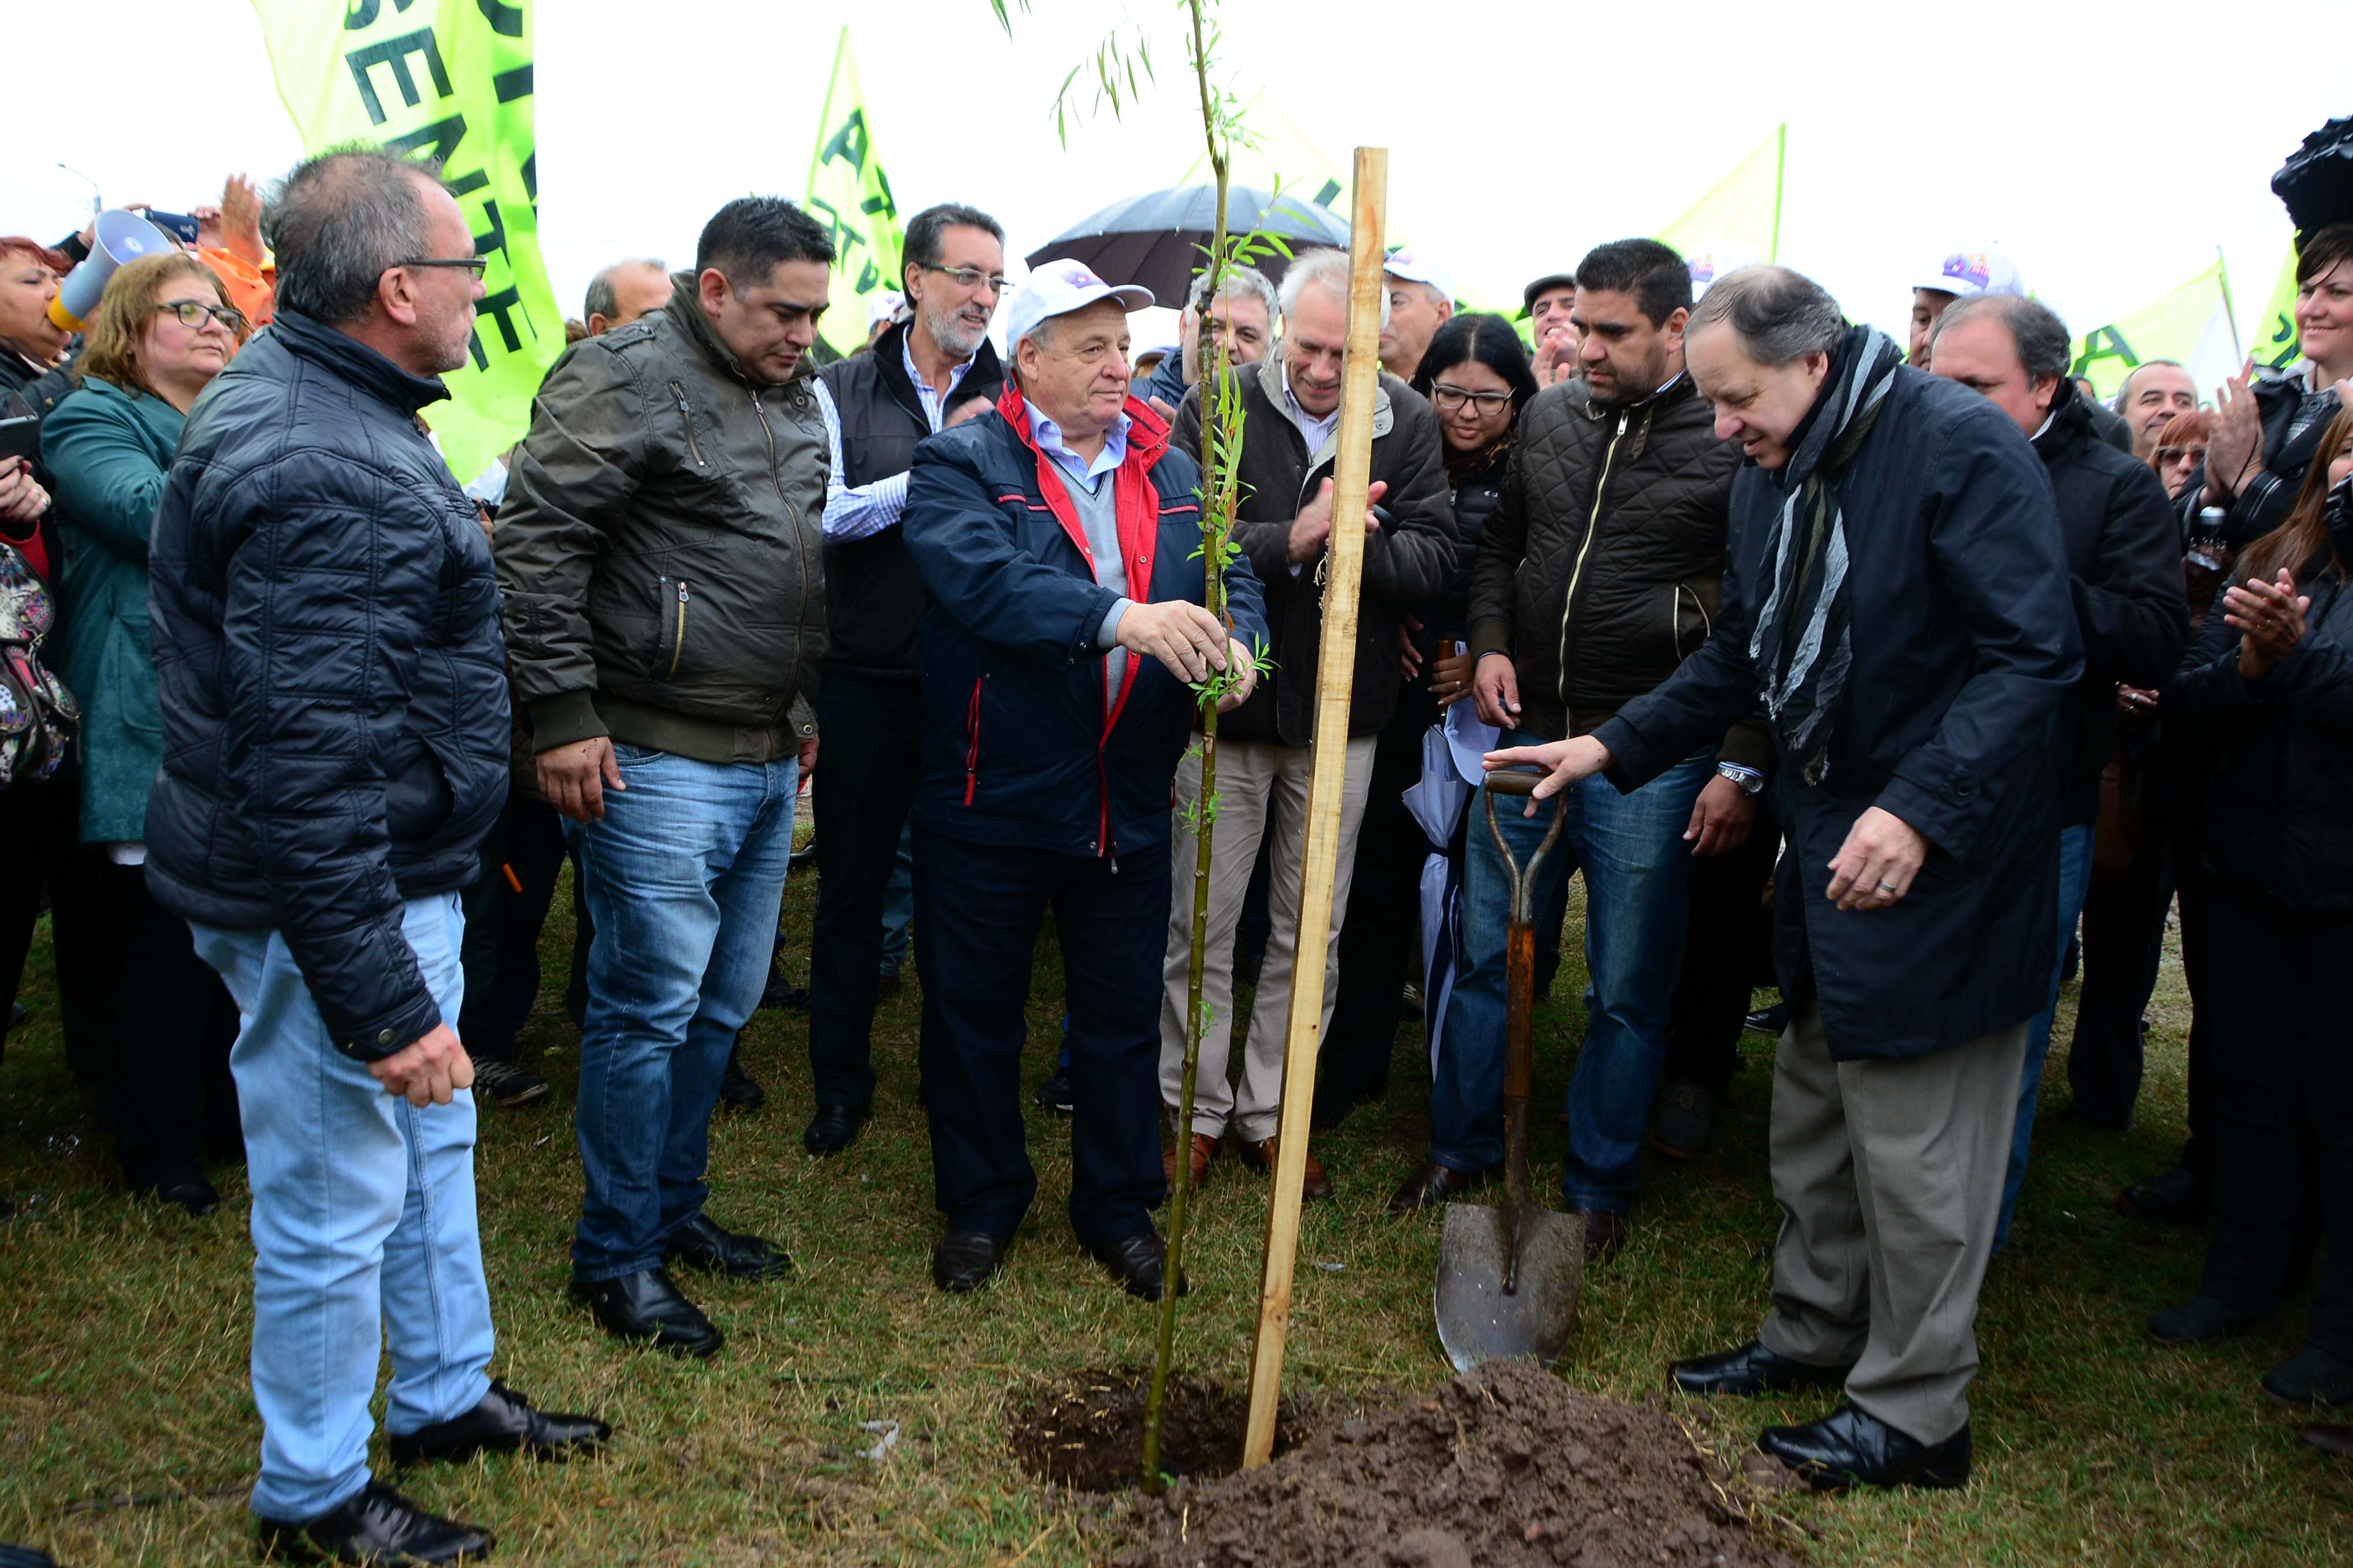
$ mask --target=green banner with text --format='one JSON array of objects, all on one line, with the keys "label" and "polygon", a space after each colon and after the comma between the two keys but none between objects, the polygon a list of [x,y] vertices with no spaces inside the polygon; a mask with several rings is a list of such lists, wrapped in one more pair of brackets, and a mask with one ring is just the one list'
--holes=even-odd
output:
[{"label": "green banner with text", "polygon": [[841,31],[811,163],[805,203],[810,214],[831,229],[836,250],[828,308],[818,327],[825,342],[847,356],[865,345],[871,310],[884,293],[901,293],[902,230],[890,185],[872,140],[847,26]]},{"label": "green banner with text", "polygon": [[425,411],[456,477],[468,481],[522,437],[540,381],[565,344],[564,323],[546,276],[537,237],[531,0],[255,0],[281,99],[308,153],[362,140],[441,163],[442,175],[472,225],[476,251],[489,261],[469,364],[445,375],[452,397]]}]

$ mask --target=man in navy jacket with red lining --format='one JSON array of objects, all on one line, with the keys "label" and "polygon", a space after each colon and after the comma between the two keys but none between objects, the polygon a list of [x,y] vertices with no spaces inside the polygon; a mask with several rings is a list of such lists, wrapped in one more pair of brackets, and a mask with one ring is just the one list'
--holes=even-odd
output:
[{"label": "man in navy jacket with red lining", "polygon": [[920,1057],[934,1149],[936,1201],[948,1226],[934,1253],[934,1279],[944,1290],[973,1290],[995,1273],[1037,1187],[1024,1142],[1018,1081],[1031,957],[1045,909],[1054,909],[1066,975],[1073,1100],[1071,1229],[1132,1294],[1155,1300],[1166,1284],[1166,1249],[1148,1215],[1165,1194],[1157,1120],[1158,986],[1169,893],[1170,786],[1193,730],[1192,681],[1239,665],[1225,708],[1247,698],[1265,630],[1258,580],[1240,557],[1225,570],[1230,632],[1203,607],[1198,469],[1148,406],[1129,397],[1127,312],[1153,302],[1147,290],[1111,286],[1066,260],[1035,268],[1008,311],[1010,380],[996,411],[927,438],[915,450],[903,528],[907,548],[934,600],[918,631],[922,696],[916,805],[916,922],[926,970]]}]

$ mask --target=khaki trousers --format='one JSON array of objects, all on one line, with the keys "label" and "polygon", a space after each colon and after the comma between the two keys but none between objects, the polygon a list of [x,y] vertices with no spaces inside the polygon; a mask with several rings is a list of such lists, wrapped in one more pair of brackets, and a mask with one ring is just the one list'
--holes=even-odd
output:
[{"label": "khaki trousers", "polygon": [[[1231,1129],[1246,1142],[1261,1142],[1277,1131],[1298,926],[1313,748],[1221,739],[1219,751],[1203,994],[1206,1019],[1197,1073],[1194,1131],[1216,1138]],[[1172,889],[1162,1017],[1161,1088],[1172,1124],[1181,1103],[1198,841],[1184,815],[1199,795],[1200,760],[1189,754],[1180,764],[1175,782],[1176,816],[1172,833]],[[1232,956],[1237,929],[1262,836],[1271,833],[1270,902],[1271,931],[1249,1026],[1239,1095],[1229,1082],[1232,1025]],[[1329,1028],[1339,942],[1377,737],[1368,735],[1348,742],[1321,1026]]]},{"label": "khaki trousers", "polygon": [[1920,1442],[1941,1443],[1968,1423],[1965,1389],[1978,1364],[1973,1323],[2000,1209],[2028,1021],[1948,1049],[1915,1058],[1833,1062],[1816,1005],[1810,1002],[1790,1021],[1777,1051],[1770,1123],[1771,1181],[1784,1216],[1776,1248],[1772,1310],[1757,1335],[1767,1350],[1813,1365],[1854,1364],[1844,1386],[1852,1404]]}]

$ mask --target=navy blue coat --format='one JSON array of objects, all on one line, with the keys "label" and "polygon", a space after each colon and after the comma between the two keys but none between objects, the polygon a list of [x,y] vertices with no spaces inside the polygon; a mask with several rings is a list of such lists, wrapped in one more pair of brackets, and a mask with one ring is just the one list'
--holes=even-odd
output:
[{"label": "navy blue coat", "polygon": [[[1780,768],[1775,803],[1788,846],[1776,877],[1777,964],[1786,995],[1818,996],[1830,1050],[1838,1060],[1912,1056],[1959,1045],[2032,1017],[2045,1004],[2057,950],[2057,788],[2052,759],[2054,716],[2084,667],[2057,513],[2040,458],[2010,418],[1973,389],[1901,366],[1872,431],[1835,484],[1849,548],[1852,661],[1819,786],[1804,785],[1797,768]],[[1724,603],[1710,637],[1671,679],[1594,731],[1616,759],[1609,777],[1624,789],[1655,777],[1756,709],[1760,688],[1747,650],[1757,609],[1769,591],[1771,521],[1786,497],[1779,474],[1748,463],[1735,475]],[[1861,813],[1877,805],[1928,838],[1929,855],[1904,900],[1891,908],[1840,912],[1827,899],[1831,863]]]},{"label": "navy blue coat", "polygon": [[[927,829],[960,839],[1094,858],[1160,845],[1169,837],[1174,773],[1193,731],[1193,694],[1155,658],[1129,657],[1124,691],[1106,701],[1107,658],[1094,638],[1117,597],[1095,582],[1080,522],[1056,466],[1032,445],[1020,393],[1008,386],[997,409],[927,438],[915,448],[902,526],[907,549],[932,597],[917,635],[922,696],[917,812]],[[1132,397],[1127,457],[1107,480],[1119,486],[1119,525],[1132,599],[1204,603],[1198,468],[1189,455],[1169,447],[1166,425]],[[1235,637],[1249,647],[1265,644],[1261,587],[1246,559],[1238,556],[1224,575]]]},{"label": "navy blue coat", "polygon": [[444,1020],[402,931],[404,900],[459,889],[474,879],[479,844],[504,805],[511,757],[509,706],[492,560],[477,513],[415,421],[417,410],[447,395],[438,378],[418,378],[347,336],[283,310],[197,400],[165,482],[149,546],[151,612],[164,755],[145,816],[147,886],[172,912],[216,928],[280,931],[339,1048],[364,1061],[400,1050]]}]

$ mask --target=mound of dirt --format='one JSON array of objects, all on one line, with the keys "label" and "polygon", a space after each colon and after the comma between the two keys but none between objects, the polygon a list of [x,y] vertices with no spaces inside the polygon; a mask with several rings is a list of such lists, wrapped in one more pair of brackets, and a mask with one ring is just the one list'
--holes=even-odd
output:
[{"label": "mound of dirt", "polygon": [[[1087,1491],[1113,1491],[1138,1485],[1150,1373],[1146,1368],[1128,1367],[1077,1372],[1017,1403],[1010,1415],[1009,1438],[1019,1464],[1033,1476]],[[1219,1477],[1239,1470],[1247,1415],[1246,1399],[1213,1385],[1176,1373],[1164,1394],[1160,1468],[1171,1477]],[[1302,1413],[1288,1400],[1279,1408],[1275,1453],[1281,1456],[1303,1440],[1304,1423]]]},{"label": "mound of dirt", "polygon": [[1271,1465],[1214,1480],[1185,1480],[1148,1514],[1149,1542],[1118,1559],[1123,1568],[1225,1568],[1279,1563],[1287,1568],[1452,1568],[1562,1565],[1599,1568],[1794,1568],[1794,1560],[1757,1540],[1732,1497],[1732,1479],[1699,1453],[1671,1415],[1581,1393],[1530,1363],[1500,1361],[1458,1378],[1425,1398],[1330,1427]]}]

